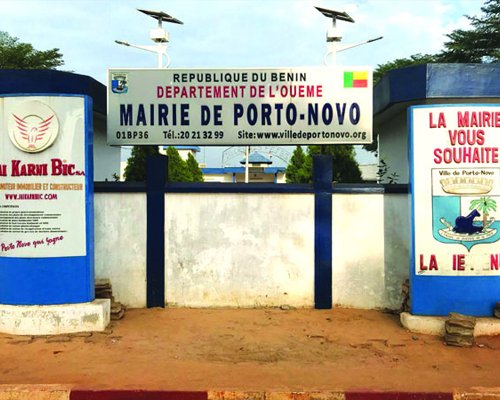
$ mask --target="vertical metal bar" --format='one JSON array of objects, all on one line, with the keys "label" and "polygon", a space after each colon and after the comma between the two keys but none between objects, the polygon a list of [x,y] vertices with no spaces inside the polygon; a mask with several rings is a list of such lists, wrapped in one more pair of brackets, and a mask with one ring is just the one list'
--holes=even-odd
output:
[{"label": "vertical metal bar", "polygon": [[332,189],[333,172],[332,167],[332,157],[329,155],[316,155],[313,159],[313,178],[315,202],[315,286],[314,300],[316,309],[332,309]]},{"label": "vertical metal bar", "polygon": [[168,163],[168,157],[160,155],[156,155],[147,157],[147,253],[146,268],[147,308],[165,306],[165,197],[165,183],[167,179]]},{"label": "vertical metal bar", "polygon": [[245,183],[249,183],[249,160],[250,150],[250,146],[246,146],[245,151]]}]

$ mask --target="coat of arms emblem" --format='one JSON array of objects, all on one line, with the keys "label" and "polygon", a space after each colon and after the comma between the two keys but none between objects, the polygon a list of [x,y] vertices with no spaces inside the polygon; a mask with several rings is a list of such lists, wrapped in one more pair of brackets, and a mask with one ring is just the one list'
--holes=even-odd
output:
[{"label": "coat of arms emblem", "polygon": [[500,198],[500,169],[494,168],[470,169],[465,168],[457,169],[432,169],[432,201],[433,223],[433,237],[440,242],[451,244],[460,244],[466,247],[468,251],[475,245],[485,243],[493,243],[500,239],[499,223],[496,215],[497,207],[497,202]]},{"label": "coat of arms emblem", "polygon": [[128,92],[128,78],[126,74],[112,74],[111,81],[111,88],[113,93],[122,94],[124,94]]}]

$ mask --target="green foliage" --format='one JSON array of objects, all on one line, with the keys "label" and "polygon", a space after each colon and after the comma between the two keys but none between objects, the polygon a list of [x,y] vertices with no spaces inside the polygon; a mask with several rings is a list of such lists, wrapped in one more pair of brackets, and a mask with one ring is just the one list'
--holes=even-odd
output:
[{"label": "green foliage", "polygon": [[363,144],[362,147],[365,150],[371,152],[376,154],[374,155],[378,155],[378,144],[379,136],[377,132],[373,132],[373,140],[371,143]]},{"label": "green foliage", "polygon": [[388,71],[396,69],[419,65],[428,63],[432,63],[439,62],[437,55],[425,54],[414,54],[407,58],[396,59],[392,61],[382,64],[377,65],[376,69],[374,70],[373,77],[374,84],[378,82]]},{"label": "green foliage", "polygon": [[187,158],[186,164],[188,171],[191,177],[191,182],[203,182],[203,174],[200,168],[198,163],[195,158],[190,152],[188,155],[188,160]]},{"label": "green foliage", "polygon": [[[361,173],[357,162],[355,159],[355,151],[353,145],[324,145],[320,146],[308,146],[307,154],[303,153],[302,149],[297,148],[294,152],[286,171],[286,175],[287,183],[312,183],[313,164],[312,160],[314,155],[321,154],[332,155],[333,181],[339,183],[357,183],[362,182]],[[303,156],[303,162],[300,161]],[[289,177],[289,170],[291,174]]]},{"label": "green foliage", "polygon": [[132,149],[131,155],[127,161],[127,165],[124,172],[124,177],[125,181],[146,181],[146,162],[148,155],[159,155],[158,146],[147,145],[149,146],[134,146]]},{"label": "green foliage", "polygon": [[306,160],[307,156],[303,151],[301,146],[297,146],[293,153],[285,171],[287,183],[311,183],[311,178],[310,167],[306,166]]},{"label": "green foliage", "polygon": [[496,211],[497,207],[495,206],[497,205],[495,200],[488,196],[484,196],[477,199],[470,201],[470,210],[476,209],[483,214],[483,226],[486,226],[488,216],[491,210]]},{"label": "green foliage", "polygon": [[484,15],[480,17],[474,16],[466,16],[471,21],[472,29],[468,30],[464,30],[458,29],[447,35],[450,40],[445,43],[445,49],[438,55],[439,62],[452,63],[491,63],[500,61],[500,0],[486,0],[481,10]]},{"label": "green foliage", "polygon": [[468,30],[457,29],[448,34],[449,41],[444,44],[444,48],[439,54],[416,54],[406,58],[397,59],[383,64],[379,64],[374,72],[374,83],[378,82],[384,74],[391,70],[411,66],[429,63],[491,63],[500,61],[500,0],[486,0],[481,10],[484,15],[480,17],[474,16],[465,16],[471,21],[472,29]]},{"label": "green foliage", "polygon": [[[166,153],[168,157],[168,176],[167,180],[170,182],[203,182],[203,175],[195,158],[189,153],[187,162],[182,159],[177,150],[173,147],[168,147]],[[126,167],[124,173],[125,181],[146,181],[147,177],[146,171],[147,157],[151,155],[156,155],[160,154],[157,146],[151,145],[145,146],[134,146]]]},{"label": "green foliage", "polygon": [[478,199],[472,200],[470,203],[470,210],[475,209],[482,212],[487,213],[491,210],[496,211],[496,201],[490,197],[489,196],[485,196]]},{"label": "green foliage", "polygon": [[[385,160],[381,158],[379,162],[378,170],[377,173],[378,183],[384,183],[395,184],[398,182],[399,176],[396,172],[390,173],[389,172],[390,169],[388,165]],[[388,182],[384,182],[385,179]]]},{"label": "green foliage", "polygon": [[357,162],[355,158],[355,151],[353,145],[323,145],[319,146],[308,146],[308,153],[310,157],[316,154],[325,154],[332,155],[333,181],[339,183],[358,183],[362,182],[361,173]]},{"label": "green foliage", "polygon": [[171,146],[167,148],[168,164],[168,182],[192,182],[192,177],[189,171],[186,162],[179,156],[178,150]]},{"label": "green foliage", "polygon": [[64,64],[62,59],[62,55],[57,48],[41,51],[34,49],[31,44],[19,42],[19,39],[15,37],[11,37],[7,32],[0,31],[0,69],[54,69]]},{"label": "green foliage", "polygon": [[[414,54],[407,58],[396,59],[383,64],[379,64],[374,71],[373,76],[374,84],[378,82],[388,71],[401,68],[430,63],[487,63],[500,62],[500,0],[486,0],[481,10],[483,15],[479,17],[475,16],[465,16],[471,21],[472,29],[468,30],[456,29],[446,36],[450,39],[444,44],[444,48],[439,54]],[[362,145],[364,149],[375,153],[377,151],[376,138],[374,134],[374,141],[372,144]]]}]

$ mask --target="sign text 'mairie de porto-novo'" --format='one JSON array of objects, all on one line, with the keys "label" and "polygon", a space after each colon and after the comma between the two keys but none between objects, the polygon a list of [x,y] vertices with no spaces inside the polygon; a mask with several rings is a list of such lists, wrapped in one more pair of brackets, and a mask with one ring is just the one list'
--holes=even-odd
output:
[{"label": "sign text 'mairie de porto-novo'", "polygon": [[316,68],[229,70],[109,70],[108,117],[108,144],[188,144],[211,145],[274,144],[369,143],[372,139],[372,75],[370,69],[357,67],[348,69],[320,67]]}]

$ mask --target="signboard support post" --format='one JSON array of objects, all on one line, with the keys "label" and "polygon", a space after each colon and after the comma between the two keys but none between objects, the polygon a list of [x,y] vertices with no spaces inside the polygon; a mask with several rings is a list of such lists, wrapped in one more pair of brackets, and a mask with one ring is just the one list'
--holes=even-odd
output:
[{"label": "signboard support post", "polygon": [[245,149],[245,183],[249,183],[249,162],[250,150],[250,146],[246,146]]},{"label": "signboard support post", "polygon": [[147,157],[147,263],[147,307],[165,307],[165,251],[164,247],[165,241],[165,184],[168,174],[168,157],[160,155]]},{"label": "signboard support post", "polygon": [[314,300],[316,309],[332,309],[332,190],[331,192],[333,178],[332,161],[332,155],[315,155],[313,159],[313,179],[315,202],[315,283]]}]

